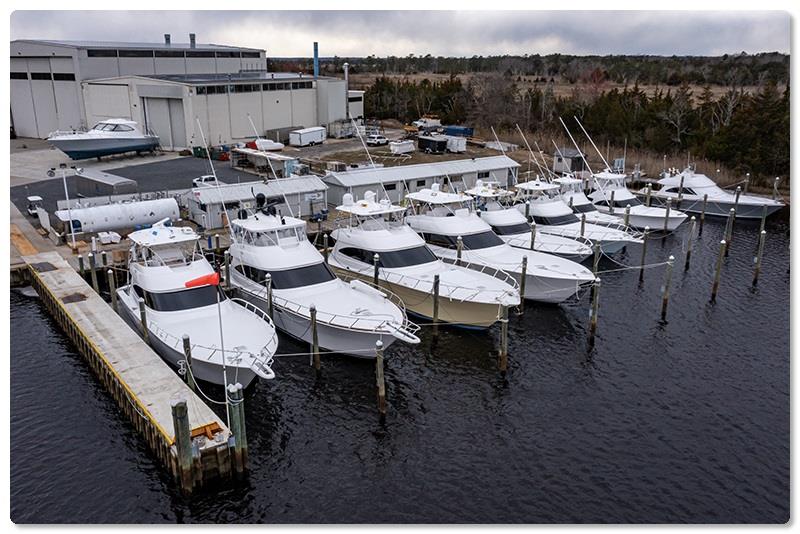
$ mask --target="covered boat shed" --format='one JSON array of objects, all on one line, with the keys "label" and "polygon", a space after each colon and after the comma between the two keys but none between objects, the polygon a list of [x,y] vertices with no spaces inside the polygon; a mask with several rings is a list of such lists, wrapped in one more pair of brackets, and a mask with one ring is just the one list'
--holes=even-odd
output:
[{"label": "covered boat shed", "polygon": [[357,199],[363,198],[365,192],[369,190],[375,191],[382,198],[384,188],[392,202],[399,203],[408,192],[414,192],[429,187],[434,183],[440,183],[446,188],[449,182],[455,190],[460,191],[473,187],[478,179],[499,182],[503,187],[515,184],[520,164],[507,156],[497,156],[388,167],[365,168],[338,172],[330,172],[323,179],[330,189],[328,193],[328,202],[335,206],[342,205],[342,198],[345,193],[351,193]]},{"label": "covered boat shed", "polygon": [[222,185],[218,187],[204,187],[194,188],[187,193],[186,202],[189,213],[189,218],[202,227],[211,229],[226,227],[225,217],[236,217],[238,209],[243,208],[249,209],[255,207],[255,196],[260,193],[264,194],[268,200],[277,199],[276,209],[285,215],[293,214],[296,218],[320,213],[327,208],[327,186],[318,176],[293,176],[286,178]]}]

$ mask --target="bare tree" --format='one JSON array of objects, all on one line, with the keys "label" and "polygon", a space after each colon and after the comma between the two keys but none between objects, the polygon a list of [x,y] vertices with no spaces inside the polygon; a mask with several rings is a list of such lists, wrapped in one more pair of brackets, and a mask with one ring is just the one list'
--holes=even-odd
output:
[{"label": "bare tree", "polygon": [[676,92],[672,99],[668,109],[659,114],[661,118],[674,129],[672,140],[680,145],[682,141],[682,136],[689,132],[688,123],[688,119],[692,109],[691,93],[687,84],[683,84]]}]

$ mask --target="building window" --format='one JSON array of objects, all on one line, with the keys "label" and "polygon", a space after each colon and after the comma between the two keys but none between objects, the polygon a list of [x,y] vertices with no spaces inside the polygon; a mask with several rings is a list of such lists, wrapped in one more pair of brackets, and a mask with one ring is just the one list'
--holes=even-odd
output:
[{"label": "building window", "polygon": [[75,81],[75,75],[72,73],[53,73],[53,80],[58,81]]},{"label": "building window", "polygon": [[197,96],[198,95],[203,95],[207,94],[207,87],[205,86],[198,86],[195,88]]},{"label": "building window", "polygon": [[45,73],[39,72],[35,72],[31,73],[31,79],[34,80],[51,80],[52,78],[50,73],[49,72]]},{"label": "building window", "polygon": [[477,178],[480,179],[489,178],[490,176],[490,172],[488,171],[477,172]]},{"label": "building window", "polygon": [[12,79],[23,80],[27,80],[28,76],[27,72],[11,72],[10,74],[10,78]]},{"label": "building window", "polygon": [[423,180],[417,180],[416,185],[418,187],[424,188],[427,184],[427,180]]},{"label": "building window", "polygon": [[359,96],[354,96],[356,97],[349,97],[348,100],[349,102],[354,103],[358,102],[359,103],[363,101],[363,97]]},{"label": "building window", "polygon": [[87,52],[88,57],[117,57],[117,50],[111,49],[88,49]]},{"label": "building window", "polygon": [[214,52],[212,51],[186,51],[186,58],[214,58]]},{"label": "building window", "polygon": [[137,50],[119,50],[119,57],[140,58],[152,58],[154,54],[154,50]]},{"label": "building window", "polygon": [[384,186],[385,190],[389,191],[393,191],[397,189],[397,184],[395,183],[393,184],[384,184]]},{"label": "building window", "polygon": [[241,52],[241,57],[244,58],[259,58],[261,57],[259,52]]},{"label": "building window", "polygon": [[216,57],[219,58],[232,58],[239,57],[239,56],[238,52],[216,52]]},{"label": "building window", "polygon": [[155,50],[155,57],[179,58],[184,58],[184,51],[174,50]]}]

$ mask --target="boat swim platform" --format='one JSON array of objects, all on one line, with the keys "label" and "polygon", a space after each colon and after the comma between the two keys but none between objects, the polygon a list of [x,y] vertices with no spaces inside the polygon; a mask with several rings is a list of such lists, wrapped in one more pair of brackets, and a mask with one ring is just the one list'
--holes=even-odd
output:
[{"label": "boat swim platform", "polygon": [[[31,284],[40,296],[44,305],[76,347],[161,464],[171,472],[186,491],[202,488],[214,482],[231,480],[236,470],[232,434],[223,422],[145,342],[131,329],[57,251],[21,256],[28,268]],[[192,458],[190,472],[181,467],[179,446],[182,441],[175,433],[172,404],[177,401],[186,401]]]}]

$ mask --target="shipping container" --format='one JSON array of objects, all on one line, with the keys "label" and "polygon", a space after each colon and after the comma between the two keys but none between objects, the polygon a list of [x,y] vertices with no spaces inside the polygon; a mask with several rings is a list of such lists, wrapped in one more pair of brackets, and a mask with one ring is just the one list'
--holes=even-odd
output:
[{"label": "shipping container", "polygon": [[463,137],[472,137],[474,134],[474,128],[463,126],[449,125],[444,127],[444,133],[447,135]]}]

